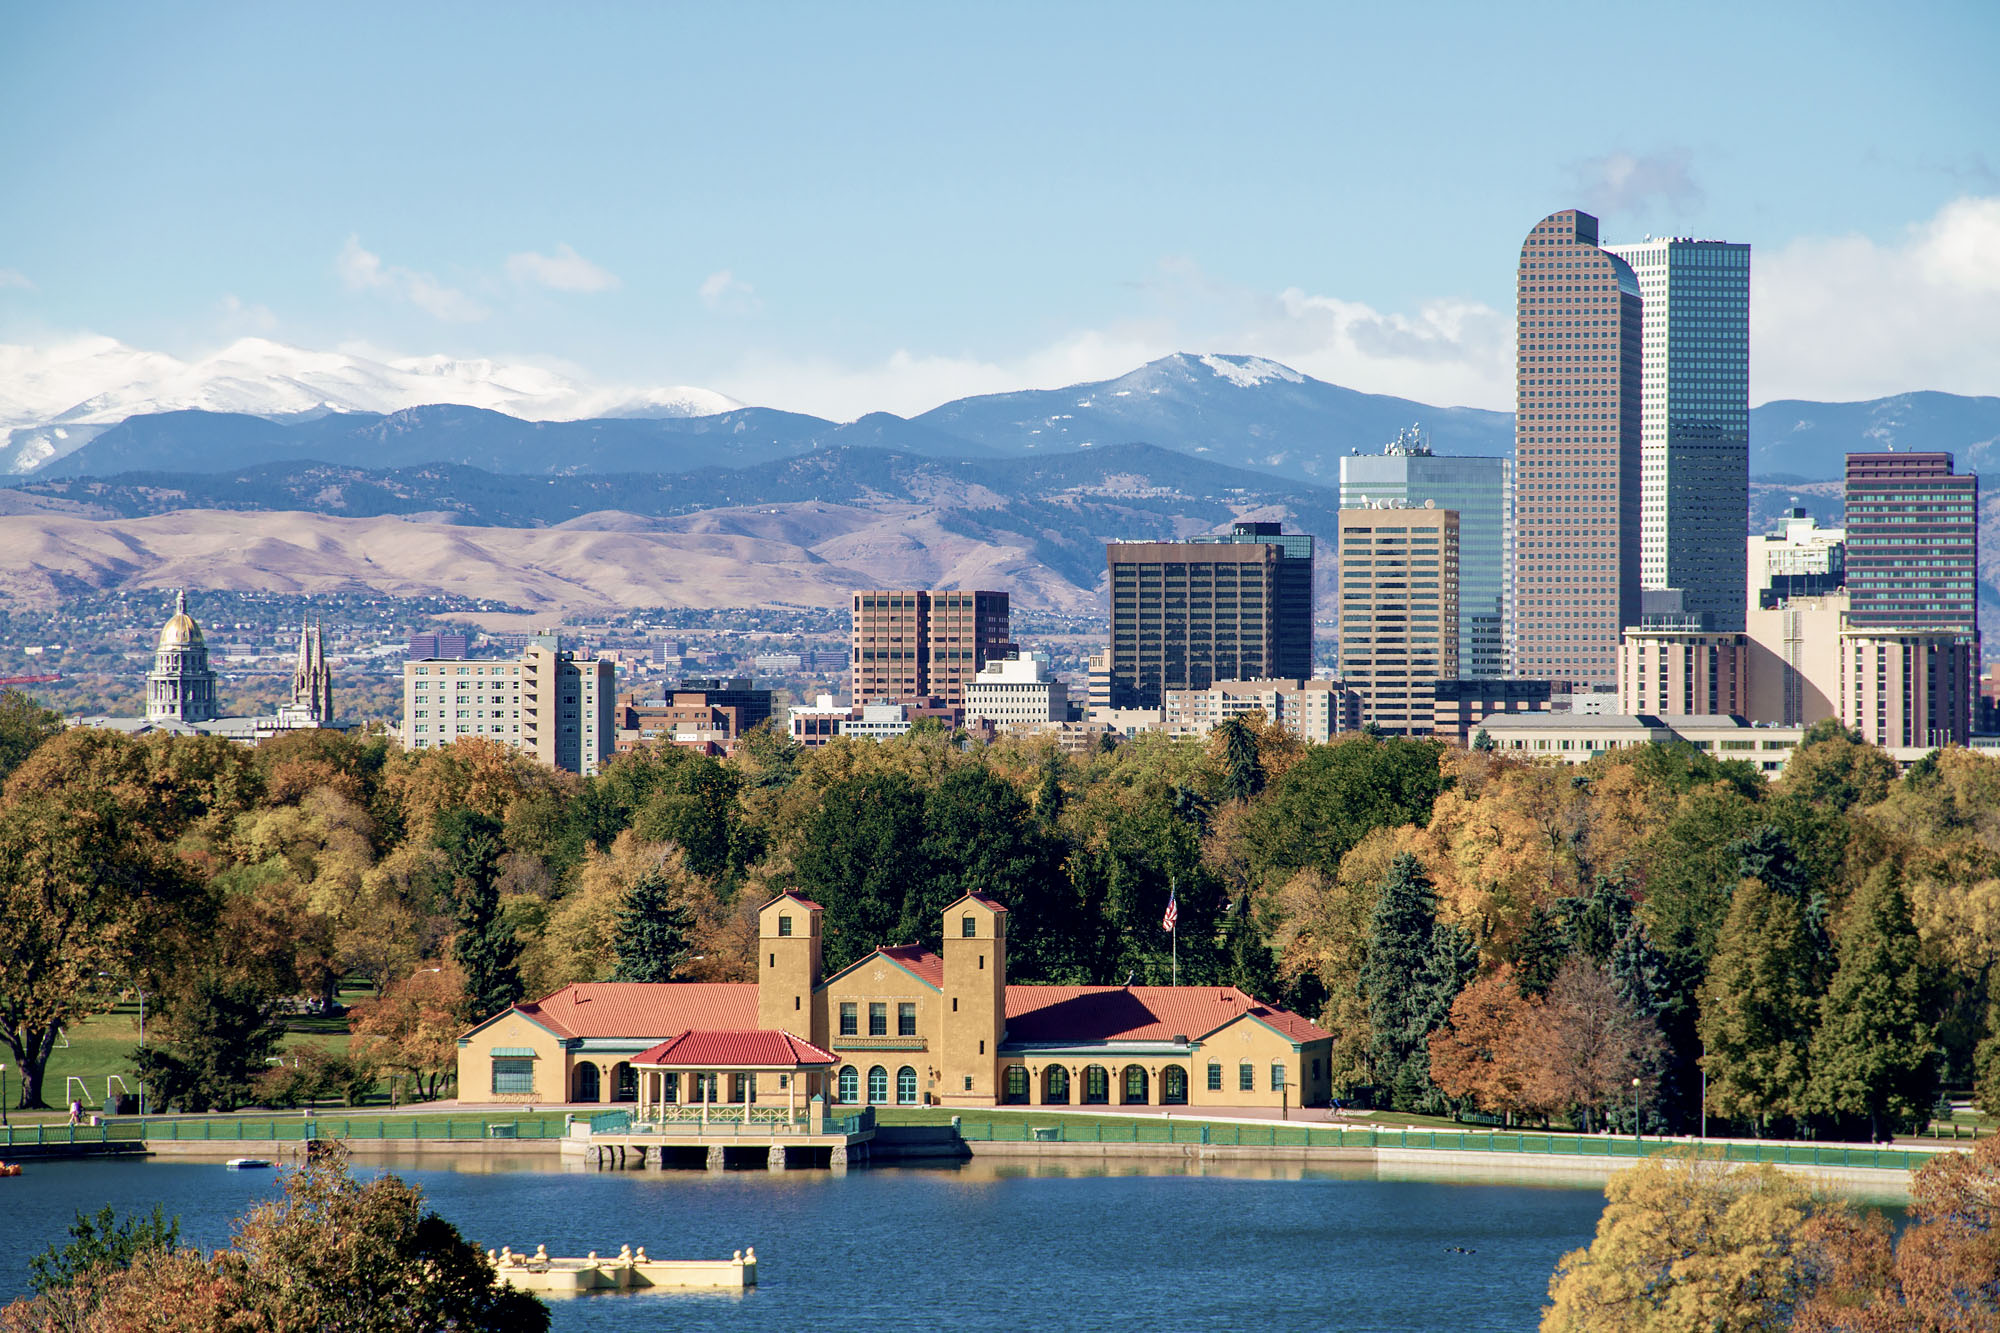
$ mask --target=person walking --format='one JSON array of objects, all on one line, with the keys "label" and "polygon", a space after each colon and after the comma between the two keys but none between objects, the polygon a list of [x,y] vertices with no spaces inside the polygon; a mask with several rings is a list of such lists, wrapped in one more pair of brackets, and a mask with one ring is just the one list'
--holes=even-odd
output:
[{"label": "person walking", "polygon": [[73,1127],[80,1125],[82,1117],[82,1106],[80,1100],[73,1098],[69,1106],[69,1124]]}]

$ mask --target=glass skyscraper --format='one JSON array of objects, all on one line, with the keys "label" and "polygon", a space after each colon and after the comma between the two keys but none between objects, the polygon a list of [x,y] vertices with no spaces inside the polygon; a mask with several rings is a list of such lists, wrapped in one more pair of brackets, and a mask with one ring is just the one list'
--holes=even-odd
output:
[{"label": "glass skyscraper", "polygon": [[1351,454],[1340,459],[1340,506],[1344,511],[1388,504],[1420,508],[1427,502],[1459,514],[1458,676],[1496,680],[1512,674],[1513,562],[1513,464],[1506,458],[1434,455],[1414,429],[1403,432],[1379,454]]},{"label": "glass skyscraper", "polygon": [[1682,590],[1684,611],[1704,617],[1708,629],[1744,631],[1747,590],[1749,245],[1724,241],[1650,237],[1642,243],[1604,247],[1632,267],[1643,302],[1640,571],[1643,588]]}]

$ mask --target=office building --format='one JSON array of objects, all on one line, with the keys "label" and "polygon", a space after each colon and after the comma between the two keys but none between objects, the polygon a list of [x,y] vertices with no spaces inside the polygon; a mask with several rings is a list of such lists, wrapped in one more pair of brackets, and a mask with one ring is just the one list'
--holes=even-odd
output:
[{"label": "office building", "polygon": [[981,719],[1002,731],[1027,731],[1046,723],[1066,721],[1069,715],[1067,684],[1051,674],[1048,655],[1041,653],[1014,653],[989,661],[965,687],[964,715],[968,720]]},{"label": "office building", "polygon": [[1341,681],[1323,679],[1275,680],[1219,681],[1202,690],[1168,691],[1162,725],[1169,734],[1180,737],[1204,737],[1222,723],[1256,713],[1309,743],[1325,743],[1342,734],[1358,730],[1361,725],[1361,697]]},{"label": "office building", "polygon": [[553,630],[530,636],[520,656],[512,660],[437,659],[405,663],[402,739],[406,749],[433,749],[464,739],[483,739],[505,744],[550,767],[589,776],[597,773],[615,750],[617,727],[614,665],[609,661],[564,650]]},{"label": "office building", "polygon": [[1596,218],[1567,209],[1538,222],[1522,244],[1517,275],[1516,673],[1525,677],[1570,679],[1580,686],[1616,686],[1619,631],[1639,618],[1641,507],[1642,302],[1635,273],[1623,259],[1599,247]]},{"label": "office building", "polygon": [[851,698],[857,704],[937,697],[954,706],[963,703],[964,686],[986,662],[1009,651],[1009,595],[1001,591],[967,591],[884,590],[856,592],[853,597]]},{"label": "office building", "polygon": [[1628,628],[1620,641],[1619,714],[1749,715],[1751,650],[1747,634],[1693,628],[1686,624],[1676,625],[1659,624]]},{"label": "office building", "polygon": [[421,632],[408,635],[406,654],[407,660],[464,659],[469,656],[469,635],[462,632]]},{"label": "office building", "polygon": [[1740,760],[1773,777],[1781,773],[1803,737],[1804,727],[1756,724],[1739,717],[1712,715],[1610,714],[1588,715],[1538,713],[1489,717],[1480,724],[1500,754],[1513,758],[1577,765],[1611,752],[1654,744],[1687,743],[1718,760]]},{"label": "office building", "polygon": [[1432,731],[1435,681],[1459,677],[1459,521],[1455,511],[1436,508],[1380,507],[1339,512],[1340,676],[1360,697],[1362,721],[1392,735],[1428,735]]},{"label": "office building", "polygon": [[1567,683],[1543,680],[1462,678],[1437,680],[1433,686],[1432,735],[1468,747],[1475,738],[1480,721],[1491,715],[1552,711],[1552,699],[1559,685],[1567,693]]},{"label": "office building", "polygon": [[1748,504],[1748,392],[1750,248],[1747,244],[1685,238],[1650,238],[1638,244],[1605,247],[1631,266],[1642,302],[1640,574],[1643,588],[1681,590],[1687,611],[1715,631],[1738,632],[1744,630],[1744,539]]},{"label": "office building", "polygon": [[1106,547],[1111,617],[1109,706],[1119,709],[1161,707],[1167,690],[1201,689],[1218,680],[1276,677],[1303,678],[1311,676],[1313,540],[1308,534],[1285,534],[1277,523],[1239,522],[1229,535],[1188,542],[1116,542]]},{"label": "office building", "polygon": [[1845,528],[1823,527],[1802,507],[1787,508],[1773,532],[1750,535],[1747,540],[1748,609],[1773,607],[1790,598],[1826,596],[1845,587]]},{"label": "office building", "polygon": [[1825,594],[1790,596],[1771,605],[1753,604],[1747,611],[1749,698],[1743,715],[1761,723],[1807,726],[1841,715],[1841,650],[1848,603],[1844,590]]},{"label": "office building", "polygon": [[1500,678],[1512,673],[1510,643],[1513,594],[1513,462],[1505,458],[1435,456],[1414,428],[1404,431],[1379,454],[1351,454],[1340,459],[1340,504],[1343,509],[1365,508],[1381,503],[1421,506],[1427,502],[1460,515],[1459,666],[1469,677]]}]

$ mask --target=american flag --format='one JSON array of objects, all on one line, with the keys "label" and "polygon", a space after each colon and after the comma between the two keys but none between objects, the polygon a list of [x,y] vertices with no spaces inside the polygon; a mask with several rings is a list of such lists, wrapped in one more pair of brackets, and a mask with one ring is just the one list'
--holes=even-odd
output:
[{"label": "american flag", "polygon": [[1170,888],[1170,896],[1163,919],[1163,929],[1171,933],[1175,932],[1178,918],[1177,897],[1177,891]]}]

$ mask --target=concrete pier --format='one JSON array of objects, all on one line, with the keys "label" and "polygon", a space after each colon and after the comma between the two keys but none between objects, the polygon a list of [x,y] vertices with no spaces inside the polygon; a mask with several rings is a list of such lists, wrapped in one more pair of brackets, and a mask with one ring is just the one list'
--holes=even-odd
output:
[{"label": "concrete pier", "polygon": [[635,1252],[628,1244],[614,1257],[601,1259],[595,1251],[583,1258],[549,1257],[544,1246],[538,1246],[532,1257],[504,1247],[499,1252],[487,1251],[500,1279],[511,1287],[548,1296],[576,1295],[589,1292],[632,1289],[749,1290],[757,1286],[757,1258],[753,1248],[736,1251],[731,1259],[712,1261],[662,1261],[647,1258],[643,1245]]}]

